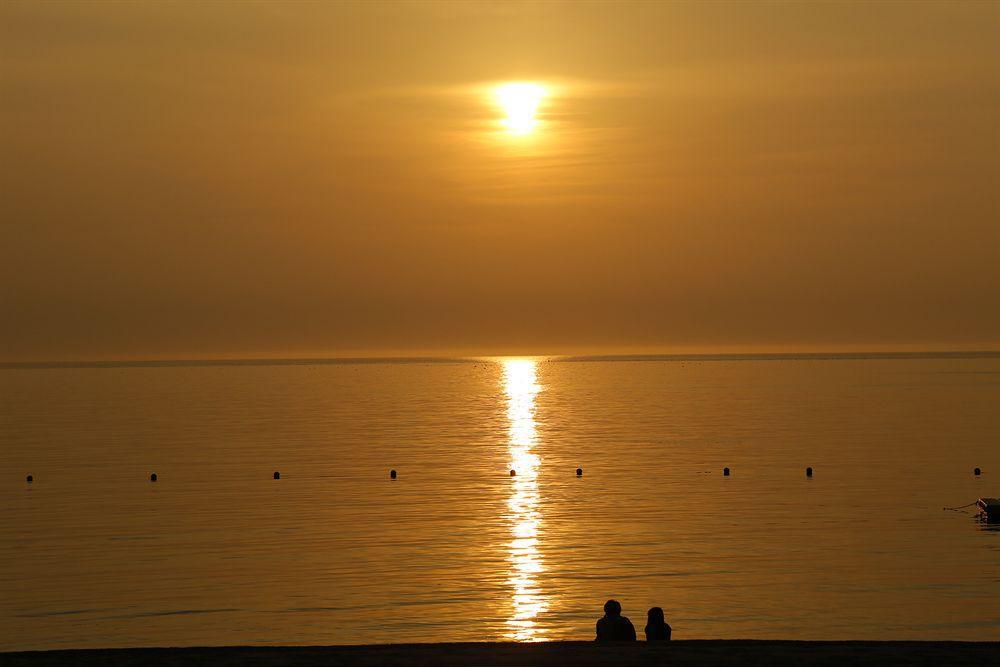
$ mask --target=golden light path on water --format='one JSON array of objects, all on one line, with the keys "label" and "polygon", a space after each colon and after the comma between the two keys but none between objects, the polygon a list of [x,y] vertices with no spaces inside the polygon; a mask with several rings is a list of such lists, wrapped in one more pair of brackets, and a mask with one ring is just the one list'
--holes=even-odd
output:
[{"label": "golden light path on water", "polygon": [[536,626],[536,617],[547,610],[547,600],[538,590],[537,575],[545,569],[538,547],[538,539],[542,518],[539,508],[538,472],[540,459],[533,451],[538,439],[535,417],[535,398],[541,388],[537,381],[536,362],[531,360],[505,360],[503,364],[503,381],[508,403],[507,415],[509,422],[508,448],[510,455],[510,468],[517,472],[511,480],[511,491],[508,501],[512,538],[507,556],[511,567],[508,582],[512,589],[512,613],[507,622],[509,629],[507,637],[519,641],[537,641],[543,638],[544,630]]}]

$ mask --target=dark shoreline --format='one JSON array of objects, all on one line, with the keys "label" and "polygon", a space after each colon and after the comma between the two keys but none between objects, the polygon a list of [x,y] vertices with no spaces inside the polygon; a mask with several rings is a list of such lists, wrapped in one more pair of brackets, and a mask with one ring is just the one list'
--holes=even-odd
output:
[{"label": "dark shoreline", "polygon": [[668,664],[673,666],[696,665],[812,665],[969,665],[1000,664],[1000,642],[900,641],[682,640],[662,643],[602,644],[586,641],[545,642],[532,644],[488,643],[399,644],[314,647],[219,647],[124,649],[93,649],[0,653],[0,661],[7,667],[72,664],[101,666],[246,665],[264,667],[283,667],[291,665],[473,665],[480,667],[499,665],[628,665]]}]

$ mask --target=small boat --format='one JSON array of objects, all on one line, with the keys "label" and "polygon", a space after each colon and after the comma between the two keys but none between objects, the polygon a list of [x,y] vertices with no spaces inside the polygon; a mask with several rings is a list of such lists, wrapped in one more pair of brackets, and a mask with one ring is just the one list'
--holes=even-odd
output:
[{"label": "small boat", "polygon": [[979,498],[976,503],[980,510],[982,516],[984,516],[988,522],[1000,521],[1000,499],[996,498]]}]

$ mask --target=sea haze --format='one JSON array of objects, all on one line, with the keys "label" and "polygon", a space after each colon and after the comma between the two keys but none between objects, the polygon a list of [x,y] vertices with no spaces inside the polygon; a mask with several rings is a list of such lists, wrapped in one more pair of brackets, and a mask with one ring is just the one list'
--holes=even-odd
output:
[{"label": "sea haze", "polygon": [[944,511],[1000,492],[1000,357],[982,354],[950,356],[644,357],[561,360],[349,361],[181,362],[3,367],[0,376],[0,650],[120,646],[361,643],[590,638],[603,601],[615,596],[640,629],[648,606],[663,606],[677,638],[895,639],[1000,640],[1000,533],[975,518],[972,508]]}]

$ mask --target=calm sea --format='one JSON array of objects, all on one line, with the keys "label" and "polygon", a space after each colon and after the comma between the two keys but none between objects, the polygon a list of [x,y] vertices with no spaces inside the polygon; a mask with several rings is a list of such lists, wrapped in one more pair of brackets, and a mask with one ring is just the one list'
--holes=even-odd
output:
[{"label": "calm sea", "polygon": [[0,650],[112,646],[375,643],[420,641],[588,639],[606,598],[618,598],[641,631],[648,606],[663,606],[677,638],[932,639],[1000,639],[1000,533],[977,521],[972,510],[943,511],[1000,492],[1000,358],[662,359],[589,361],[521,360],[442,363],[331,363],[0,369]]}]

